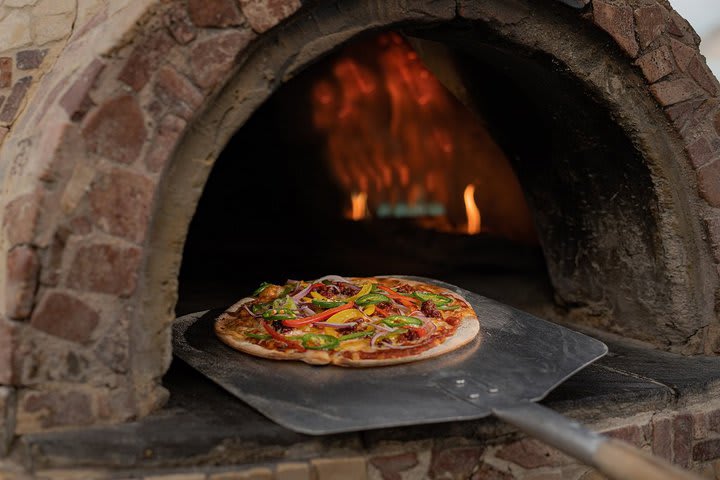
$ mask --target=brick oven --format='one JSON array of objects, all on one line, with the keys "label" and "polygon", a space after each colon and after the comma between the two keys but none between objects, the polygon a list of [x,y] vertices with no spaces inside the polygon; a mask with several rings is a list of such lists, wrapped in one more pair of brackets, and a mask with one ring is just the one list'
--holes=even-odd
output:
[{"label": "brick oven", "polygon": [[[171,327],[176,316],[224,305],[266,277],[348,274],[399,273],[439,277],[596,336],[609,343],[611,355],[572,378],[545,401],[556,410],[711,478],[720,474],[720,402],[716,399],[720,346],[717,306],[720,244],[720,86],[698,52],[699,37],[665,0],[408,0],[397,2],[266,0],[157,0],[81,2],[58,13],[42,1],[8,2],[0,23],[26,18],[63,21],[65,36],[35,35],[0,53],[0,162],[2,222],[0,273],[0,477],[223,479],[598,478],[592,470],[494,420],[400,428],[320,437],[303,436],[275,425],[172,356]],[[343,57],[379,38],[397,38],[415,50],[456,97],[457,106],[479,115],[519,190],[531,225],[509,234],[500,227],[473,236],[393,215],[381,219],[382,200],[368,198],[376,217],[371,222],[343,219],[343,213],[363,190],[321,161],[328,143],[302,135],[313,120],[312,94]],[[287,214],[264,224],[256,209],[299,198],[311,202],[313,218]],[[287,239],[273,230],[278,224],[295,235],[310,227],[320,240],[295,239],[288,253]],[[272,176],[275,198],[256,187]],[[315,261],[310,268],[298,258],[299,251]]]}]

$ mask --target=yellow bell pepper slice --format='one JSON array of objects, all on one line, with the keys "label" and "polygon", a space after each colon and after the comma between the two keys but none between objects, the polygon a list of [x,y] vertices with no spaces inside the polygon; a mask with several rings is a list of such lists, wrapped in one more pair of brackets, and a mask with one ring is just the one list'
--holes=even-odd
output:
[{"label": "yellow bell pepper slice", "polygon": [[348,309],[337,313],[328,318],[325,322],[332,323],[344,323],[355,319],[363,316],[362,312],[356,309]]},{"label": "yellow bell pepper slice", "polygon": [[371,292],[372,288],[372,284],[370,283],[366,283],[361,289],[358,293],[347,299],[349,300],[346,301],[353,301]]},{"label": "yellow bell pepper slice", "polygon": [[376,306],[375,304],[371,304],[364,308],[363,311],[364,314],[369,316],[373,314],[375,312]]}]

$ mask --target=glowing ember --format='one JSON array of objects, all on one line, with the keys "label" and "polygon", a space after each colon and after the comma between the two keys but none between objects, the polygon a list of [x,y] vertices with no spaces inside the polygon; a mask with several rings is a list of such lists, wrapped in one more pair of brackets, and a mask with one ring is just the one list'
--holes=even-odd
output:
[{"label": "glowing ember", "polygon": [[347,45],[315,79],[312,88],[312,115],[314,126],[322,135],[331,172],[351,200],[348,217],[355,220],[367,217],[415,217],[425,226],[434,218],[440,229],[462,230],[466,220],[465,208],[459,194],[469,182],[478,187],[475,211],[482,210],[482,226],[479,219],[472,233],[486,232],[525,242],[535,242],[534,227],[519,184],[506,157],[480,120],[457,100],[422,63],[418,55],[402,37],[395,33],[382,33],[375,37]]},{"label": "glowing ember", "polygon": [[469,183],[465,189],[463,195],[467,218],[467,234],[478,234],[481,230],[481,214],[474,200],[475,186]]},{"label": "glowing ember", "polygon": [[351,207],[350,218],[357,221],[366,218],[367,214],[367,194],[363,192],[351,194]]}]

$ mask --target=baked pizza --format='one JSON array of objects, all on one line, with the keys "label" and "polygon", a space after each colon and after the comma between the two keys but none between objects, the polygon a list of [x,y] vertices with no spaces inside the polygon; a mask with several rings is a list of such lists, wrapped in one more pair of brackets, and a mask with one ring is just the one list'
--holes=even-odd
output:
[{"label": "baked pizza", "polygon": [[410,362],[434,357],[457,349],[474,339],[479,333],[478,319],[468,302],[458,294],[431,284],[388,277],[352,278],[330,275],[313,281],[288,281],[285,285],[263,284],[249,297],[241,299],[218,317],[215,323],[215,332],[224,343],[240,351],[261,357],[282,360],[299,360],[314,365],[331,364],[349,367],[381,366]]}]

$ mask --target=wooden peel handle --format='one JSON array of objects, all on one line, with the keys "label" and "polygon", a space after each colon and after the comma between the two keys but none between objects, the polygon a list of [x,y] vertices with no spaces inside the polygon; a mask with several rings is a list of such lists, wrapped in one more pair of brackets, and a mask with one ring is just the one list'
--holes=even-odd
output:
[{"label": "wooden peel handle", "polygon": [[599,445],[593,457],[593,463],[603,473],[616,480],[631,480],[642,479],[665,480],[699,480],[700,477],[679,468],[662,459],[650,455],[627,443],[612,439],[608,439]]},{"label": "wooden peel handle", "polygon": [[589,430],[580,424],[534,402],[520,402],[515,404],[492,408],[495,415],[538,439],[583,462],[598,469],[601,473],[615,480],[701,480],[696,475],[672,465],[664,460],[652,456],[624,442],[609,438]]}]

